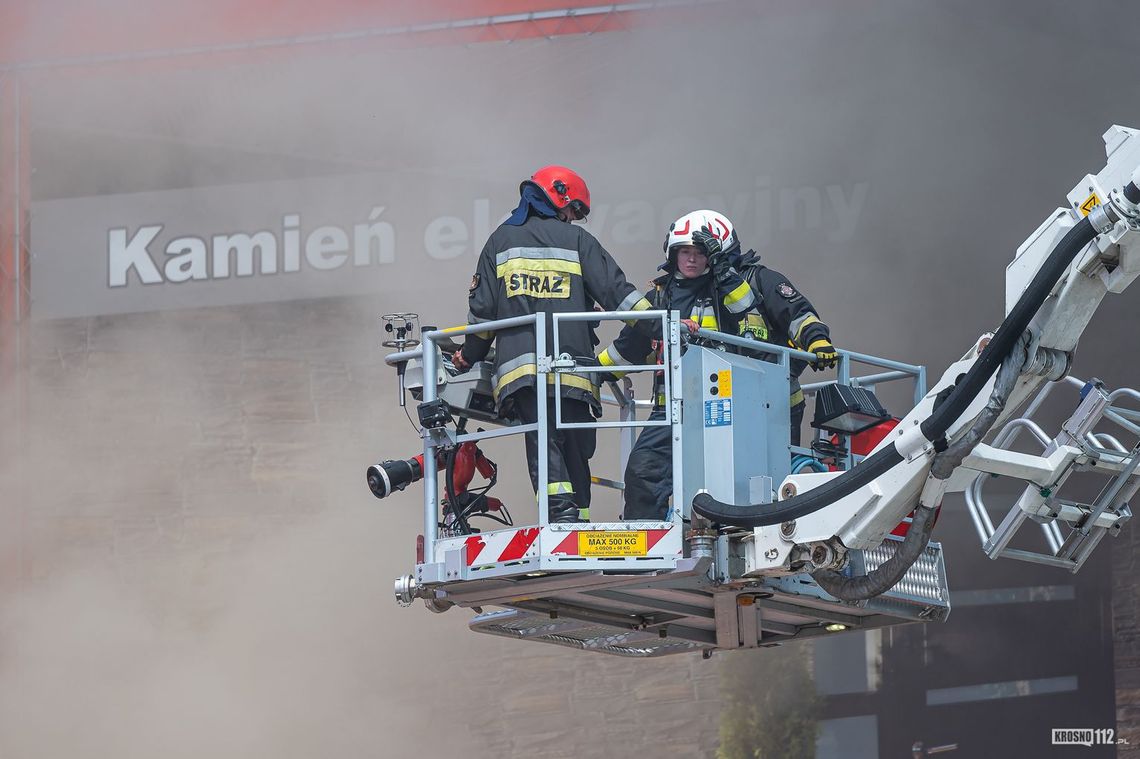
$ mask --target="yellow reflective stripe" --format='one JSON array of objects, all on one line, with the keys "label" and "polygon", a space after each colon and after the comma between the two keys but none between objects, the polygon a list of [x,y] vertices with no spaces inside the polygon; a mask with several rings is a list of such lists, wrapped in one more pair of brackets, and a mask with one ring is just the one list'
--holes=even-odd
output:
[{"label": "yellow reflective stripe", "polygon": [[753,312],[748,312],[738,326],[740,335],[750,335],[754,338],[760,340],[767,340],[769,334],[766,322],[762,316]]},{"label": "yellow reflective stripe", "polygon": [[[493,391],[493,397],[497,400],[502,389],[519,378],[538,374],[536,364],[528,363],[511,370],[500,377]],[[563,385],[587,391],[596,397],[599,395],[598,386],[585,377],[574,374],[563,373],[560,380]],[[547,384],[554,384],[554,374],[547,374]]]},{"label": "yellow reflective stripe", "polygon": [[547,486],[547,495],[574,494],[572,483],[566,481],[561,482],[550,482]]},{"label": "yellow reflective stripe", "polygon": [[689,314],[689,318],[701,326],[711,329],[716,329],[716,317],[715,313],[706,313],[699,307],[692,310]]},{"label": "yellow reflective stripe", "polygon": [[[645,297],[641,297],[629,310],[636,311],[650,310],[653,306]],[[631,327],[636,325],[638,320],[626,320],[625,323]]]},{"label": "yellow reflective stripe", "polygon": [[800,389],[790,395],[790,406],[795,406],[802,402],[804,402],[805,398],[804,392]]},{"label": "yellow reflective stripe", "polygon": [[477,337],[486,340],[492,339],[494,334],[493,332],[488,331],[486,332],[482,332],[472,333]]},{"label": "yellow reflective stripe", "polygon": [[532,363],[530,364],[525,364],[507,372],[500,377],[494,390],[494,395],[496,399],[500,391],[510,383],[524,376],[531,375],[535,375],[537,371],[536,365]]},{"label": "yellow reflective stripe", "polygon": [[743,300],[752,293],[751,289],[747,282],[743,282],[724,297],[724,305],[731,306]]},{"label": "yellow reflective stripe", "polygon": [[[564,385],[584,390],[593,394],[596,398],[599,392],[597,385],[586,378],[579,375],[564,373],[561,376],[561,383]],[[548,384],[554,384],[554,374],[547,374],[547,380]]]},{"label": "yellow reflective stripe", "polygon": [[579,519],[584,522],[588,522],[590,517],[590,508],[579,508],[578,513]]},{"label": "yellow reflective stripe", "polygon": [[800,336],[808,325],[815,323],[821,323],[821,320],[813,314],[810,314],[805,317],[797,329],[793,338],[796,343],[799,343]]},{"label": "yellow reflective stripe", "polygon": [[819,348],[826,346],[830,348],[833,348],[828,340],[821,338],[812,342],[807,348],[808,352],[815,352]]},{"label": "yellow reflective stripe", "polygon": [[514,258],[496,266],[496,274],[500,279],[512,273],[522,271],[533,271],[556,272],[580,275],[582,274],[581,264],[577,262],[554,259],[544,259]]},{"label": "yellow reflective stripe", "polygon": [[[610,348],[606,348],[598,357],[600,365],[608,367],[619,365],[610,354]],[[613,371],[612,374],[618,378],[624,377],[627,373],[618,371]],[[620,364],[627,364],[623,358]],[[616,348],[613,352],[617,353]]]}]

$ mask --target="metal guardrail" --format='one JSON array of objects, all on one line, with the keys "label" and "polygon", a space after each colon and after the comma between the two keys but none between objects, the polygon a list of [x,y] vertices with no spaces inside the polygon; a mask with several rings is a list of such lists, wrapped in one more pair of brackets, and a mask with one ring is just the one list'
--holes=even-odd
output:
[{"label": "metal guardrail", "polygon": [[[541,312],[531,315],[491,321],[423,333],[421,346],[417,349],[390,354],[384,360],[391,366],[413,359],[421,360],[424,379],[422,402],[427,403],[437,399],[437,386],[433,380],[437,375],[437,342],[445,338],[529,326],[533,328],[535,340],[536,380],[540,389],[547,383],[544,377],[552,374],[556,399],[561,393],[561,373],[568,371],[604,371],[595,367],[576,365],[572,358],[567,366],[558,366],[559,322],[576,321],[661,319],[662,334],[668,334],[670,313],[666,311],[624,311],[620,312],[580,312],[553,314],[552,333],[554,360],[549,359],[546,331],[547,313]],[[435,472],[437,468],[437,450],[440,446],[534,432],[539,436],[539,452],[545,451],[550,427],[548,404],[540,402],[537,406],[537,423],[457,435],[445,429],[420,430],[424,441],[423,466],[425,472]],[[620,407],[622,419],[617,422],[572,423],[561,420],[561,403],[555,403],[555,429],[623,427],[622,462],[627,459],[633,444],[633,428],[670,425],[675,422],[671,410],[664,421],[638,421],[635,410],[642,404],[630,398],[620,386],[612,384],[613,397],[605,399]],[[433,556],[438,534],[438,483],[436,477],[424,477],[424,556]],[[541,452],[538,458],[538,486],[537,491],[538,523],[541,528],[548,525],[548,505],[549,459]],[[623,373],[662,370],[661,364],[619,367]],[[665,361],[672,361],[671,341],[662,340]],[[601,478],[598,484],[615,488],[619,482]],[[671,379],[666,371],[666,392],[671,393]]]},{"label": "metal guardrail", "polygon": [[[602,321],[619,321],[627,322],[654,319],[660,319],[662,336],[669,334],[669,312],[662,310],[645,310],[639,311],[553,313],[552,334],[553,350],[556,360],[552,366],[556,398],[561,394],[561,374],[568,372],[590,371],[593,367],[559,366],[557,361],[573,358],[559,351],[559,325],[563,322]],[[561,405],[556,403],[555,407],[557,428],[563,429],[586,428],[618,428],[668,426],[674,424],[671,406],[667,404],[665,420],[654,421],[620,420],[616,422],[564,422],[561,417]],[[671,361],[673,352],[669,340],[662,339],[662,364],[626,365],[595,368],[596,372],[619,371],[625,374],[649,371],[660,371]],[[671,372],[665,371],[665,398],[672,398],[672,383]]]},{"label": "metal guardrail", "polygon": [[[837,350],[838,358],[836,369],[837,375],[836,379],[800,385],[805,396],[812,396],[822,388],[836,383],[864,387],[870,387],[887,382],[910,378],[914,378],[914,402],[916,406],[927,394],[926,367],[873,356],[848,350]],[[768,343],[702,328],[696,331],[697,335],[738,347],[754,353],[778,357],[776,363],[790,372],[792,359],[800,359],[810,363],[816,359],[815,355],[792,347]],[[881,373],[852,377],[852,363],[863,364],[889,370]],[[845,468],[850,469],[864,457],[851,454],[849,447],[844,464]],[[815,453],[810,447],[792,446],[791,450],[793,454],[815,457]]]},{"label": "metal guardrail", "polygon": [[[679,376],[679,317],[676,312],[648,310],[616,312],[580,312],[552,314],[552,351],[548,353],[546,333],[547,314],[541,313],[424,332],[419,348],[388,354],[384,361],[392,367],[411,360],[421,360],[424,379],[422,402],[436,401],[437,397],[438,341],[475,333],[495,332],[518,327],[532,327],[535,336],[536,380],[540,386],[546,383],[542,378],[552,374],[556,397],[560,396],[563,372],[618,371],[625,373],[663,371],[666,399],[673,401],[673,385]],[[663,363],[605,368],[578,365],[573,357],[558,354],[560,322],[618,320],[629,321],[659,318],[662,330]],[[866,386],[914,377],[916,403],[925,396],[926,368],[840,349],[836,380],[803,385],[806,396],[833,382]],[[654,407],[654,401],[634,399],[627,379],[620,385],[610,383],[611,396],[603,396],[602,401],[620,408],[620,421],[571,423],[561,420],[561,404],[555,402],[555,428],[618,428],[622,430],[622,462],[626,461],[634,442],[634,430],[639,427],[668,426],[677,423],[673,402],[666,403],[666,417],[662,420],[637,420],[636,409]],[[547,403],[538,403],[536,423],[461,434],[445,429],[422,429],[424,472],[437,472],[437,449],[441,446],[535,432],[540,437],[539,451],[545,450],[550,424]],[[790,370],[791,359],[815,360],[813,353],[702,328],[695,335],[769,357],[775,356],[778,364]],[[425,476],[424,481],[424,556],[433,556],[438,527],[439,486],[436,476]],[[538,455],[538,525],[548,526],[548,502],[549,462],[546,455]],[[860,363],[888,370],[875,374],[851,377],[851,363]],[[616,488],[623,483],[598,477],[598,484]],[[813,454],[810,448],[792,447],[793,453]],[[845,466],[853,466],[857,458],[848,453]]]}]

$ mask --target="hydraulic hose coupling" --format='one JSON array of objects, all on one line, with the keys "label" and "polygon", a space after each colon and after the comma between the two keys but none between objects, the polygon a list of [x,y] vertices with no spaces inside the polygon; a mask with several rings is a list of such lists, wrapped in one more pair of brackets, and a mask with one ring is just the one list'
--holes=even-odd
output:
[{"label": "hydraulic hose coupling", "polygon": [[686,536],[688,540],[691,558],[712,558],[717,537],[717,531],[712,529],[691,529]]},{"label": "hydraulic hose coupling", "polygon": [[395,598],[398,604],[403,607],[407,607],[411,605],[417,594],[418,588],[415,578],[411,575],[403,575],[395,579],[394,586],[394,590]]},{"label": "hydraulic hose coupling", "polygon": [[1055,349],[1037,347],[1032,356],[1024,365],[1021,370],[1021,374],[1043,376],[1049,381],[1057,381],[1068,375],[1071,368],[1073,357],[1071,353]]},{"label": "hydraulic hose coupling", "polygon": [[1140,166],[1137,166],[1132,175],[1128,184],[1124,187],[1123,194],[1126,199],[1136,207],[1140,207]]},{"label": "hydraulic hose coupling", "polygon": [[[1125,220],[1132,229],[1140,229],[1140,167],[1136,168],[1129,181],[1122,190],[1113,190],[1110,194],[1110,204],[1117,215]],[[1101,228],[1100,222],[1094,220],[1094,224],[1102,234],[1107,230]],[[1110,217],[1109,221],[1113,223],[1118,220]],[[1103,209],[1106,214],[1109,210]]]}]

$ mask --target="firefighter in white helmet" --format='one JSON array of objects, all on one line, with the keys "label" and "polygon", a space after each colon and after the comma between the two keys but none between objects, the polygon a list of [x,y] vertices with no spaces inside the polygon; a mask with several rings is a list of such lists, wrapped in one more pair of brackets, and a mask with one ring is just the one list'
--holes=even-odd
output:
[{"label": "firefighter in white helmet", "polygon": [[[816,315],[810,303],[782,275],[760,265],[754,250],[742,257],[737,233],[725,215],[708,209],[687,213],[671,224],[664,243],[665,263],[659,268],[664,270],[646,296],[654,308],[678,310],[691,333],[702,327],[732,334],[743,334],[762,341],[795,346],[817,354],[816,367],[834,366],[837,357],[826,326]],[[625,519],[665,519],[672,490],[671,431],[666,427],[648,427],[641,433],[628,461],[624,477]],[[614,343],[599,355],[599,363],[615,376],[620,376],[620,366],[650,363],[658,359],[655,343],[642,329],[624,328]],[[793,443],[798,444],[804,405],[803,394],[793,377],[792,411]],[[654,389],[655,405],[650,419],[664,419],[663,378],[658,374]],[[792,371],[797,375],[805,366],[801,361]]]}]

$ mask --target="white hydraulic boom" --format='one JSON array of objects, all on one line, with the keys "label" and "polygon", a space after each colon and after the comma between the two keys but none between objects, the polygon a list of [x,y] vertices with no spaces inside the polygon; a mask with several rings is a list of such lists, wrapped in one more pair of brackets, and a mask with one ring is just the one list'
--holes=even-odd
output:
[{"label": "white hydraulic boom", "polygon": [[[1002,554],[1016,530],[1028,517],[1038,522],[1061,521],[1079,532],[1082,537],[1057,548],[1053,556],[1030,559],[1077,569],[1098,539],[1130,518],[1126,500],[1136,489],[1137,448],[1108,451],[1084,437],[1107,412],[1135,432],[1135,425],[1110,409],[1109,395],[1103,388],[1091,385],[1058,439],[1048,441],[1041,456],[1032,456],[976,443],[951,477],[939,481],[929,477],[937,443],[922,436],[919,425],[931,417],[935,403],[976,365],[991,336],[985,335],[950,367],[920,403],[901,421],[894,436],[882,442],[877,451],[895,446],[902,460],[896,466],[822,508],[795,520],[796,544],[782,538],[779,525],[756,527],[748,549],[748,573],[764,574],[794,571],[790,561],[798,545],[820,544],[829,550],[820,552],[839,564],[844,549],[873,549],[919,502],[936,507],[943,493],[964,490],[982,473],[1019,477],[1027,482],[1026,491],[995,535],[991,527],[986,548],[992,557]],[[1013,350],[1027,354],[992,428],[1000,428],[1026,401],[1068,373],[1075,347],[1100,303],[1108,293],[1121,293],[1140,273],[1140,217],[1135,189],[1140,182],[1140,135],[1134,130],[1113,126],[1105,135],[1108,163],[1098,174],[1085,176],[1069,194],[1070,208],[1058,208],[1023,244],[1007,270],[1007,313],[1011,313],[1060,241],[1082,223],[1089,225],[1088,244],[1081,246],[1059,276],[1046,283],[1047,294]],[[1114,478],[1100,503],[1088,508],[1067,504],[1058,497],[1057,488],[1078,467],[1092,467]],[[962,438],[988,402],[996,381],[992,376],[944,432],[946,442]],[[845,473],[808,473],[788,476],[780,492],[789,497],[810,491]],[[1012,558],[1030,558],[1023,553],[1010,552]]]}]

